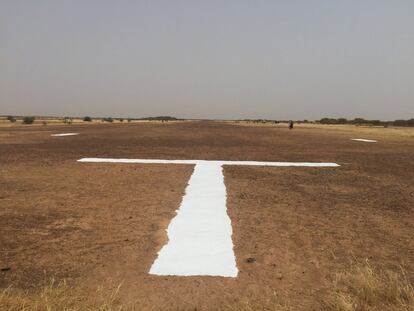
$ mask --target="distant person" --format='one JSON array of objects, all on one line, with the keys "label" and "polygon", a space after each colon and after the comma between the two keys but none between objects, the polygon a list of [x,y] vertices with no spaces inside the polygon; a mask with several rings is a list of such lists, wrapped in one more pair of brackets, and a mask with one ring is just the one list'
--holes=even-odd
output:
[{"label": "distant person", "polygon": [[288,127],[289,129],[293,129],[294,123],[291,119],[288,123]]}]

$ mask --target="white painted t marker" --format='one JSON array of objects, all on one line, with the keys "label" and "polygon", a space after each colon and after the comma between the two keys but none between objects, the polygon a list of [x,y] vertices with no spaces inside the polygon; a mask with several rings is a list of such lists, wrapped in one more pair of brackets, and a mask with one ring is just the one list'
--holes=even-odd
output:
[{"label": "white painted t marker", "polygon": [[233,250],[231,221],[227,213],[226,202],[227,197],[222,165],[233,165],[295,167],[336,167],[340,165],[334,163],[288,162],[227,161],[183,160],[128,159],[98,158],[82,158],[78,162],[112,163],[171,164],[191,164],[195,166],[176,216],[172,219],[167,229],[168,241],[158,253],[158,256],[151,267],[149,273],[156,275],[197,276],[213,276],[236,277],[238,273],[235,256]]}]

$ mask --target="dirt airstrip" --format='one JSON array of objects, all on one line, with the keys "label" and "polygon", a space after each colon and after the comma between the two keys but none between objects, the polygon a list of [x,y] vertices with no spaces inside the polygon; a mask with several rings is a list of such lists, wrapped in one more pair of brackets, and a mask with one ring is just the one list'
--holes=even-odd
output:
[{"label": "dirt airstrip", "polygon": [[[194,122],[117,124],[0,128],[0,269],[0,289],[8,287],[33,290],[54,278],[76,284],[92,295],[100,284],[109,290],[121,283],[119,302],[136,305],[138,310],[211,310],[241,302],[269,309],[275,301],[292,306],[293,310],[320,310],[335,274],[348,266],[352,260],[369,260],[374,266],[396,269],[403,264],[410,279],[414,278],[414,135],[401,135],[392,129],[365,130],[356,128],[298,127],[290,131],[285,127],[241,125],[231,122]],[[206,277],[164,277],[148,275],[148,270],[166,239],[165,230],[179,205],[193,167],[185,165],[161,165],[76,163],[82,157],[103,157],[128,158],[336,162],[341,168],[225,167],[224,172],[228,196],[227,205],[233,228],[233,241],[239,274],[237,278]],[[50,137],[55,133],[79,132],[78,136]],[[378,143],[354,142],[351,138],[376,139]]]}]

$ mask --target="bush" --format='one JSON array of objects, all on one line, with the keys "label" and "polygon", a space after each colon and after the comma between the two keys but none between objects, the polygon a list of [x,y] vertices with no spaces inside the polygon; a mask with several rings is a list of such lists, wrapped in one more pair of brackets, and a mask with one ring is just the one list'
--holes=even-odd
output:
[{"label": "bush", "polygon": [[338,124],[338,121],[336,119],[332,118],[322,118],[319,122],[319,123],[324,124]]},{"label": "bush", "polygon": [[113,123],[111,122],[113,122],[113,118],[109,117],[105,118],[104,117],[102,121],[107,122]]},{"label": "bush", "polygon": [[88,116],[85,116],[83,119],[84,122],[91,122],[92,120],[92,118]]},{"label": "bush", "polygon": [[414,119],[411,119],[407,120],[395,120],[393,123],[394,126],[406,126],[413,127],[414,125]]},{"label": "bush", "polygon": [[337,121],[338,124],[347,124],[348,122],[346,118],[339,118]]},{"label": "bush", "polygon": [[31,116],[27,116],[23,118],[23,124],[31,124],[35,121],[35,117]]},{"label": "bush", "polygon": [[367,121],[365,119],[361,118],[356,118],[350,122],[353,124],[359,125],[363,124],[367,124]]},{"label": "bush", "polygon": [[17,121],[16,120],[13,116],[7,116],[7,120],[13,123]]},{"label": "bush", "polygon": [[72,118],[68,117],[65,117],[64,119],[64,123],[67,124],[72,124],[72,120],[73,122]]},{"label": "bush", "polygon": [[123,118],[119,118],[119,121],[122,122],[125,120]]}]

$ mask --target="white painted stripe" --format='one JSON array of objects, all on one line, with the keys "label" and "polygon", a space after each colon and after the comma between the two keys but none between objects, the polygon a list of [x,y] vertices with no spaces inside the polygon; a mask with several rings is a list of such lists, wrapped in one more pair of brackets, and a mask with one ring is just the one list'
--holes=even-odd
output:
[{"label": "white painted stripe", "polygon": [[231,222],[226,210],[226,189],[224,183],[224,177],[222,173],[222,167],[218,164],[197,164],[191,177],[180,207],[176,215],[169,224],[167,231],[169,241],[160,251],[149,272],[155,275],[176,275],[180,276],[201,275],[231,277],[236,277],[238,272],[231,238],[232,232]]},{"label": "white painted stripe", "polygon": [[341,166],[336,163],[324,162],[318,163],[320,162],[271,162],[249,161],[223,161],[193,160],[172,160],[150,159],[126,159],[104,158],[83,158],[78,160],[78,162],[110,163],[125,163],[160,164],[191,164],[195,165],[200,164],[206,164],[231,165],[237,165],[260,166],[273,166],[286,167],[290,166],[297,167],[336,167]]},{"label": "white painted stripe", "polygon": [[65,136],[70,136],[79,135],[79,133],[63,133],[59,134],[52,134],[50,135],[56,137]]},{"label": "white painted stripe", "polygon": [[362,139],[350,139],[354,141],[365,142],[374,143],[378,141],[376,140]]},{"label": "white painted stripe", "polygon": [[221,161],[222,165],[238,165],[259,166],[266,166],[287,167],[336,167],[340,166],[340,165],[336,163],[322,162],[321,163],[315,162],[269,162],[249,161]]}]

